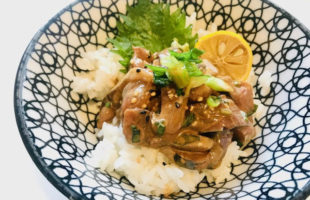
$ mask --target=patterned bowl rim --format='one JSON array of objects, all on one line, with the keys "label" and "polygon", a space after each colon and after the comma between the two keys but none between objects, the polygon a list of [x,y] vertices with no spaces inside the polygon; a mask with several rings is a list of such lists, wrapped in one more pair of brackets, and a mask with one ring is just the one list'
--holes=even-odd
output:
[{"label": "patterned bowl rim", "polygon": [[[26,75],[26,65],[28,61],[31,52],[34,46],[42,35],[44,30],[45,30],[59,17],[66,12],[72,7],[83,0],[76,0],[62,9],[43,26],[39,30],[33,37],[27,47],[25,51],[19,64],[18,70],[17,70],[14,88],[14,109],[16,121],[19,131],[20,135],[25,146],[30,156],[37,167],[41,172],[48,180],[55,187],[63,194],[70,199],[84,199],[85,197],[78,193],[74,190],[61,181],[61,180],[47,165],[42,159],[35,147],[28,132],[26,124],[24,119],[24,115],[22,105],[22,97],[23,85]],[[268,0],[260,0],[263,2],[268,4],[272,7],[280,12],[287,17],[301,29],[304,30],[305,34],[310,38],[310,32],[308,28],[304,26],[301,22],[288,12]],[[310,194],[310,181],[292,198],[295,199],[306,199]]]}]

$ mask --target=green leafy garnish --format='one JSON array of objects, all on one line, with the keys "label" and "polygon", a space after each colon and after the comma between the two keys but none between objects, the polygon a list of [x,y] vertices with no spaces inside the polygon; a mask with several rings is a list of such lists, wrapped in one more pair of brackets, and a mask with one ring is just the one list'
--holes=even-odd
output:
[{"label": "green leafy garnish", "polygon": [[202,75],[202,73],[197,66],[196,63],[198,63],[203,62],[199,58],[204,52],[196,48],[194,48],[189,51],[181,53],[175,52],[170,50],[170,55],[174,56],[177,60],[182,61],[185,66],[185,67],[188,72],[189,76],[198,76]]},{"label": "green leafy garnish", "polygon": [[147,67],[153,71],[154,77],[154,84],[161,87],[164,87],[170,84],[172,82],[169,79],[167,75],[167,69],[162,67],[151,65],[146,65]]},{"label": "green leafy garnish", "polygon": [[175,38],[177,39],[180,44],[188,43],[191,49],[193,47],[198,37],[197,34],[192,37],[192,25],[186,27],[186,14],[179,9],[172,13],[170,13],[170,5],[161,3],[154,4],[149,0],[139,0],[136,6],[133,7],[127,6],[127,15],[121,15],[122,22],[118,22],[117,25],[118,34],[115,38],[108,40],[115,46],[115,52],[122,56],[123,60],[120,62],[127,68],[133,53],[132,46],[138,46],[150,50],[152,53],[157,52],[169,47]]},{"label": "green leafy garnish", "polygon": [[221,98],[219,97],[210,95],[207,99],[207,104],[209,107],[214,108],[219,106],[221,102]]},{"label": "green leafy garnish", "polygon": [[171,56],[160,57],[161,64],[166,67],[167,67],[167,74],[168,78],[176,84],[178,88],[182,88],[186,87],[189,83],[190,79],[188,72],[183,62],[177,60],[175,57]]},{"label": "green leafy garnish", "polygon": [[177,89],[176,88],[176,92],[177,96],[184,96],[185,94],[184,90],[181,88]]},{"label": "green leafy garnish", "polygon": [[199,76],[191,77],[191,78],[190,82],[186,89],[185,95],[189,95],[190,89],[198,87],[204,84],[216,91],[223,92],[229,92],[233,91],[233,88],[231,86],[221,79],[208,75],[201,75],[203,76]]},{"label": "green leafy garnish", "polygon": [[105,105],[105,107],[110,108],[111,106],[111,102],[106,102]]},{"label": "green leafy garnish", "polygon": [[182,127],[185,128],[183,127],[188,127],[194,120],[195,122],[195,114],[193,113],[189,113],[189,115],[188,115],[183,123]]},{"label": "green leafy garnish", "polygon": [[196,48],[192,48],[191,50],[186,52],[180,53],[169,50],[171,51],[169,51],[170,55],[174,56],[174,57],[180,61],[188,62],[201,63],[202,61],[202,60],[198,58],[205,52]]},{"label": "green leafy garnish", "polygon": [[153,71],[154,75],[158,76],[162,76],[165,75],[166,71],[167,73],[167,68],[162,67],[158,66],[150,65],[146,65],[147,67]]},{"label": "green leafy garnish", "polygon": [[157,132],[156,130],[157,135],[162,136],[164,134],[166,126],[164,125],[163,121],[157,121],[156,120],[155,125],[157,129]]},{"label": "green leafy garnish", "polygon": [[140,142],[140,131],[135,125],[131,125],[132,135],[132,143],[136,143]]},{"label": "green leafy garnish", "polygon": [[126,38],[109,39],[108,37],[108,41],[112,43],[114,46],[113,52],[120,55],[123,59],[118,62],[124,66],[124,68],[120,70],[121,72],[126,73],[127,73],[129,64],[133,54],[132,46],[130,41]]}]

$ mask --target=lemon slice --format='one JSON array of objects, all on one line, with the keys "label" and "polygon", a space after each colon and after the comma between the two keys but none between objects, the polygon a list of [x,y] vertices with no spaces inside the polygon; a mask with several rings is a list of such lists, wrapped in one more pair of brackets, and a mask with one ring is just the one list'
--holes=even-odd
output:
[{"label": "lemon slice", "polygon": [[219,31],[206,35],[200,38],[196,44],[195,47],[206,52],[200,58],[206,59],[212,63],[213,65],[217,67],[219,71],[219,75],[228,75],[233,79],[239,81],[243,81],[247,79],[250,73],[252,66],[253,55],[251,49],[249,45],[243,38],[243,37],[235,33],[228,31]]}]

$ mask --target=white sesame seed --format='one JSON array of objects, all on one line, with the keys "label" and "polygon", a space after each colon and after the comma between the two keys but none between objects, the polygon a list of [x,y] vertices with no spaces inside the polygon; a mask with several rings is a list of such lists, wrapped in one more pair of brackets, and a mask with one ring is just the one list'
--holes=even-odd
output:
[{"label": "white sesame seed", "polygon": [[136,103],[137,101],[137,97],[136,99],[135,97],[131,99],[131,103]]},{"label": "white sesame seed", "polygon": [[201,102],[203,99],[203,97],[200,97],[196,100],[199,102]]},{"label": "white sesame seed", "polygon": [[156,96],[156,92],[152,92],[151,95],[152,96]]}]

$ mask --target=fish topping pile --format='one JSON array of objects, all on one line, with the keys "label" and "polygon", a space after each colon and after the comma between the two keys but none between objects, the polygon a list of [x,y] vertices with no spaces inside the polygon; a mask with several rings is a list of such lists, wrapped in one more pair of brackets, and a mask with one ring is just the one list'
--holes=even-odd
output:
[{"label": "fish topping pile", "polygon": [[217,77],[215,72],[210,69],[198,58],[203,52],[195,48],[187,52],[182,52],[178,49],[168,49],[152,54],[146,49],[139,47],[133,47],[134,54],[130,62],[129,71],[108,96],[104,99],[97,123],[99,129],[104,122],[111,122],[115,116],[120,119],[128,143],[150,147],[157,148],[177,164],[190,169],[216,168],[225,154],[229,144],[235,139],[242,146],[246,145],[255,135],[252,115],[255,111],[256,107],[253,101],[252,85],[242,81],[235,81],[227,76]]},{"label": "fish topping pile", "polygon": [[[255,135],[255,130],[253,124],[253,115],[257,108],[253,100],[253,87],[245,81],[250,69],[252,56],[243,40],[231,33],[222,32],[212,36],[218,41],[214,45],[208,42],[216,40],[209,37],[203,38],[196,43],[198,36],[192,34],[191,26],[185,27],[185,14],[178,10],[171,14],[169,6],[162,4],[153,4],[146,0],[140,0],[137,6],[127,8],[128,13],[117,26],[119,32],[117,37],[109,40],[115,47],[113,51],[124,58],[119,62],[125,67],[121,70],[126,75],[104,99],[97,120],[97,127],[101,128],[104,122],[110,123],[116,117],[122,125],[124,134],[128,143],[135,145],[140,145],[157,149],[163,153],[173,162],[182,167],[190,169],[213,169],[219,166],[226,152],[227,148],[233,141],[237,141],[239,146],[244,147]],[[247,69],[243,74],[238,72]],[[233,43],[229,43],[230,39]]]}]

